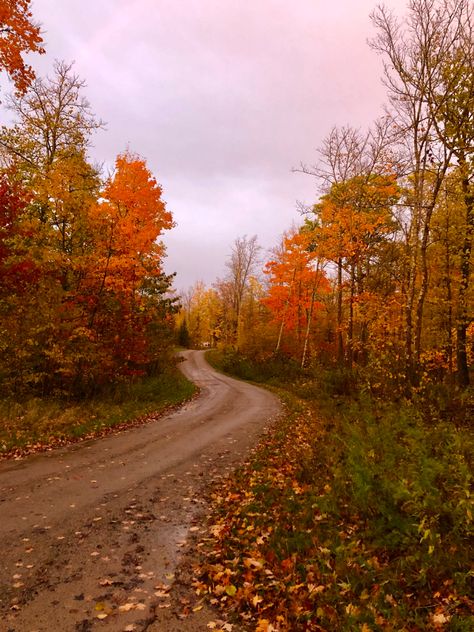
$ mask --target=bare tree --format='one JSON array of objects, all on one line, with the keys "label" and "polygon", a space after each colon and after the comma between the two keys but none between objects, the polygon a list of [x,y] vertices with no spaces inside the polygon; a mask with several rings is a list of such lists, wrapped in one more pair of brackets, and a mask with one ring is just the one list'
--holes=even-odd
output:
[{"label": "bare tree", "polygon": [[27,94],[12,97],[9,102],[9,107],[16,116],[16,124],[11,128],[3,127],[0,136],[0,144],[11,157],[12,162],[23,162],[32,170],[46,172],[56,159],[65,159],[85,151],[90,142],[91,133],[105,125],[102,121],[96,119],[87,100],[82,94],[85,84],[72,70],[72,65],[64,62],[55,62],[53,77],[35,80]]},{"label": "bare tree", "polygon": [[317,163],[310,165],[303,163],[295,171],[301,172],[316,177],[320,184],[320,189],[323,194],[327,193],[333,185],[344,182],[354,177],[365,175],[368,179],[375,173],[382,173],[395,168],[395,157],[393,153],[393,148],[391,122],[388,117],[382,117],[375,123],[371,129],[365,132],[350,126],[334,127],[323,141],[318,151],[319,159]]},{"label": "bare tree", "polygon": [[233,312],[233,335],[235,347],[239,348],[242,307],[244,296],[247,289],[250,277],[255,273],[259,260],[259,255],[261,248],[258,244],[256,235],[249,238],[245,236],[237,238],[234,242],[229,260],[226,264],[228,271],[227,280],[231,289],[231,296]]}]

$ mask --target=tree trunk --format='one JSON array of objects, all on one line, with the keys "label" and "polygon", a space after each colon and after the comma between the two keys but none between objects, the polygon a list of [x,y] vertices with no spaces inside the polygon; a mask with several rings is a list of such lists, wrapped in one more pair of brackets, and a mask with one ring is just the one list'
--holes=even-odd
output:
[{"label": "tree trunk", "polygon": [[342,332],[343,310],[342,281],[342,260],[343,259],[339,258],[337,264],[338,268],[337,269],[337,356],[339,364],[343,364],[344,358],[343,334]]},{"label": "tree trunk", "polygon": [[309,343],[309,337],[316,295],[319,285],[320,278],[319,275],[319,260],[317,266],[314,285],[312,289],[310,305],[307,321],[301,364],[301,368],[304,368],[307,356],[308,349]]},{"label": "tree trunk", "polygon": [[281,324],[280,326],[279,333],[275,350],[275,355],[279,352],[281,344],[284,327],[285,321],[286,316],[290,302],[291,296],[293,291],[293,287],[296,276],[296,268],[295,266],[293,273],[292,279],[289,290],[288,297],[286,301],[282,316]]},{"label": "tree trunk", "polygon": [[447,167],[447,161],[442,169],[438,171],[431,196],[431,201],[426,210],[426,214],[424,218],[422,236],[420,248],[421,264],[421,282],[417,300],[416,309],[415,340],[415,350],[417,363],[420,361],[422,340],[423,320],[424,305],[428,289],[429,277],[428,262],[427,258],[428,252],[429,239],[431,232],[431,221],[434,209],[436,204]]},{"label": "tree trunk", "polygon": [[461,263],[460,270],[461,274],[458,301],[458,315],[456,331],[457,381],[461,387],[467,387],[470,383],[466,346],[467,342],[467,329],[470,323],[470,318],[468,310],[468,295],[470,276],[470,263],[474,230],[474,195],[471,189],[468,177],[464,176],[462,180],[462,188],[466,209],[466,230],[461,257]]},{"label": "tree trunk", "polygon": [[354,351],[353,347],[354,329],[354,308],[355,286],[355,267],[354,263],[351,263],[350,270],[350,289],[349,306],[348,325],[347,338],[346,361],[349,368],[352,368]]}]

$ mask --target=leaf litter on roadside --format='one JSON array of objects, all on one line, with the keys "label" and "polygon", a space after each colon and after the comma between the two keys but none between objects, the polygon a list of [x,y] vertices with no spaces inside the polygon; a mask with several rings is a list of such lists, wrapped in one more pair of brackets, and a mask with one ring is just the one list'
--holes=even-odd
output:
[{"label": "leaf litter on roadside", "polygon": [[[358,630],[365,632],[401,630],[416,632],[423,630],[443,630],[458,606],[471,608],[473,604],[461,603],[447,590],[423,596],[404,588],[404,579],[397,577],[390,567],[390,559],[385,549],[373,546],[362,538],[363,526],[358,516],[350,516],[342,522],[327,513],[325,500],[332,490],[329,472],[319,468],[316,479],[307,480],[303,466],[311,458],[316,436],[324,434],[323,423],[313,409],[301,404],[288,413],[275,429],[267,435],[253,456],[240,470],[216,487],[213,496],[213,507],[206,534],[202,533],[200,545],[201,558],[195,574],[194,588],[198,596],[207,598],[211,604],[239,618],[250,629],[259,632]],[[422,626],[405,625],[404,612],[418,609],[425,612]]]}]

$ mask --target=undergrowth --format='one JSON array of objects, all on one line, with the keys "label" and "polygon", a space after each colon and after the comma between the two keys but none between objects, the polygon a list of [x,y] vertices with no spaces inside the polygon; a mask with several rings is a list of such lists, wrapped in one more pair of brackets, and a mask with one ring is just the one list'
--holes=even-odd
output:
[{"label": "undergrowth", "polygon": [[416,399],[393,401],[377,399],[362,389],[352,373],[320,370],[317,375],[306,372],[287,379],[277,363],[272,375],[262,375],[258,365],[214,353],[210,359],[220,369],[236,368],[236,375],[251,374],[254,381],[270,383],[284,396],[288,412],[249,463],[216,494],[211,543],[196,586],[198,591],[211,593],[211,599],[239,612],[252,630],[395,631],[448,630],[454,632],[468,631],[474,628],[471,557],[473,541],[472,518],[472,476],[473,438],[465,424],[456,424],[435,413],[429,417]]}]

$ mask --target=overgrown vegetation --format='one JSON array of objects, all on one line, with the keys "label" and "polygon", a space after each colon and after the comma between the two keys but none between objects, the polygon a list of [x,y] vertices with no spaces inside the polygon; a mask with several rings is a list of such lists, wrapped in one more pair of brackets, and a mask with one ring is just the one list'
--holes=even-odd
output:
[{"label": "overgrown vegetation", "polygon": [[[472,466],[474,441],[460,407],[456,419],[439,415],[433,406],[423,406],[420,399],[392,401],[375,397],[347,370],[331,369],[295,373],[288,380],[281,358],[261,365],[228,353],[210,352],[210,359],[217,367],[274,386],[287,404],[287,414],[249,463],[216,494],[216,510],[211,523],[212,538],[197,586],[198,591],[209,594],[226,608],[231,607],[260,630],[448,630],[457,631],[473,629],[474,618],[470,556],[474,542],[472,526]],[[464,395],[464,409],[473,398],[473,392]]]},{"label": "overgrown vegetation", "polygon": [[14,456],[44,449],[51,446],[72,442],[85,437],[100,436],[133,425],[139,424],[169,408],[191,398],[196,391],[196,387],[190,382],[177,369],[171,368],[156,376],[123,381],[94,397],[84,400],[68,400],[53,398],[30,398],[19,401],[11,399],[4,400],[0,405],[0,456]]}]

